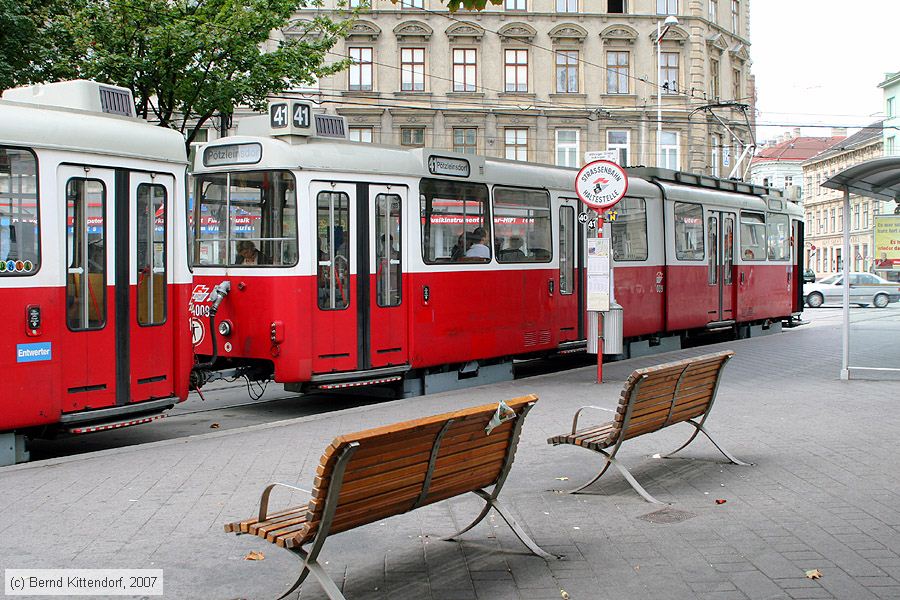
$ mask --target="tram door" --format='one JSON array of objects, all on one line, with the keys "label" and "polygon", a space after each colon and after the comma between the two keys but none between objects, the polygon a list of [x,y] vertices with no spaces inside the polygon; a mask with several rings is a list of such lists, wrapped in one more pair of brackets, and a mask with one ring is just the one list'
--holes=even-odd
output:
[{"label": "tram door", "polygon": [[405,249],[402,218],[403,210],[407,197],[407,188],[403,186],[391,186],[369,185],[369,216],[369,313],[362,316],[368,331],[368,363],[365,368],[376,368],[407,363],[407,328],[403,257]]},{"label": "tram door", "polygon": [[115,281],[117,255],[115,246],[116,186],[115,171],[85,166],[61,166],[58,171],[59,201],[66,219],[60,224],[59,239],[65,240],[59,251],[63,258],[64,282],[62,304],[65,308],[65,327],[60,327],[60,358],[63,386],[66,391],[62,404],[62,412],[113,406],[117,402],[117,373],[127,377],[127,365],[120,365],[117,354],[116,336]]},{"label": "tram door", "polygon": [[310,195],[316,232],[316,282],[315,286],[316,304],[311,316],[311,353],[313,374],[358,370],[358,318],[357,301],[354,293],[358,282],[355,276],[357,268],[356,253],[359,245],[355,234],[357,224],[357,186],[349,183],[325,182],[314,181],[310,185]]},{"label": "tram door", "polygon": [[713,305],[708,311],[708,322],[716,322],[731,321],[735,320],[734,309],[735,298],[734,273],[735,214],[729,212],[709,211],[707,227],[709,239],[708,270],[708,284],[714,288],[714,296]]},{"label": "tram door", "polygon": [[120,250],[119,255],[129,255],[127,287],[124,278],[125,272],[117,275],[117,292],[121,292],[120,288],[134,290],[128,295],[129,353],[118,352],[119,360],[128,357],[130,364],[130,400],[134,402],[173,395],[176,389],[174,355],[175,321],[175,307],[171,306],[169,265],[173,259],[168,251],[176,234],[171,227],[170,207],[175,206],[175,179],[170,175],[139,173],[131,173],[129,180],[129,253]]}]

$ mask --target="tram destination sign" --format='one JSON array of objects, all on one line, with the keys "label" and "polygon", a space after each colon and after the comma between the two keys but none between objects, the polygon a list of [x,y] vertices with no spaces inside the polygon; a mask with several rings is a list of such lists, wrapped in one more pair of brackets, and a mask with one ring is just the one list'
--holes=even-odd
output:
[{"label": "tram destination sign", "polygon": [[469,160],[431,155],[428,160],[428,165],[429,173],[433,175],[441,175],[459,177],[470,177],[470,167]]},{"label": "tram destination sign", "polygon": [[587,164],[579,171],[576,177],[576,192],[584,204],[597,211],[605,211],[612,207],[624,197],[628,188],[628,176],[624,169],[615,163],[604,160],[598,160]]},{"label": "tram destination sign", "polygon": [[246,144],[234,144],[211,146],[205,147],[203,155],[203,164],[207,167],[241,164],[255,164],[261,161],[262,155],[262,144],[254,143]]}]

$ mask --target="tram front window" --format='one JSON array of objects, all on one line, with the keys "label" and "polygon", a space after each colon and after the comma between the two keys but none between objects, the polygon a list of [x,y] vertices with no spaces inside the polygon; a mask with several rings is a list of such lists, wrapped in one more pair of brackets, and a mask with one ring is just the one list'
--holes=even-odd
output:
[{"label": "tram front window", "polygon": [[197,176],[194,195],[198,199],[193,217],[194,266],[239,266],[243,267],[272,266],[280,267],[296,265],[298,258],[297,246],[296,186],[294,176],[288,171],[263,171],[208,174]]}]

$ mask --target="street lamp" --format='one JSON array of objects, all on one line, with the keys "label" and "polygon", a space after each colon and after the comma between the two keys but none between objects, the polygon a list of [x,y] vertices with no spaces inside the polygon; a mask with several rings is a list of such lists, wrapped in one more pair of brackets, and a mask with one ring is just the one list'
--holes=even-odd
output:
[{"label": "street lamp", "polygon": [[661,166],[662,160],[661,142],[662,126],[662,107],[661,54],[661,41],[671,27],[679,24],[678,19],[674,16],[668,16],[663,23],[664,27],[661,31],[660,21],[657,24],[657,38],[656,42],[657,48],[657,114],[656,159],[656,167]]}]

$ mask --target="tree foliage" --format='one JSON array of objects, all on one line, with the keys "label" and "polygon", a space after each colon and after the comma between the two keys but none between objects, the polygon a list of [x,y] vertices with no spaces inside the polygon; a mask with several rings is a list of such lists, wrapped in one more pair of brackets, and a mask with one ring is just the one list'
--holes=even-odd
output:
[{"label": "tree foliage", "polygon": [[38,82],[69,77],[75,73],[72,41],[68,31],[66,15],[74,8],[80,7],[80,0],[0,0],[0,91],[13,87]]},{"label": "tree foliage", "polygon": [[[87,4],[73,15],[70,28],[80,58],[78,67],[81,77],[122,85],[133,90],[138,115],[183,132],[189,145],[200,128],[215,115],[230,115],[239,104],[258,109],[264,107],[267,97],[344,68],[342,60],[325,65],[326,55],[349,25],[347,20],[336,21],[313,15],[310,19],[292,22],[291,18],[297,10],[308,6],[308,0],[85,0]],[[271,39],[272,32],[290,26],[293,34],[284,40]]]}]

